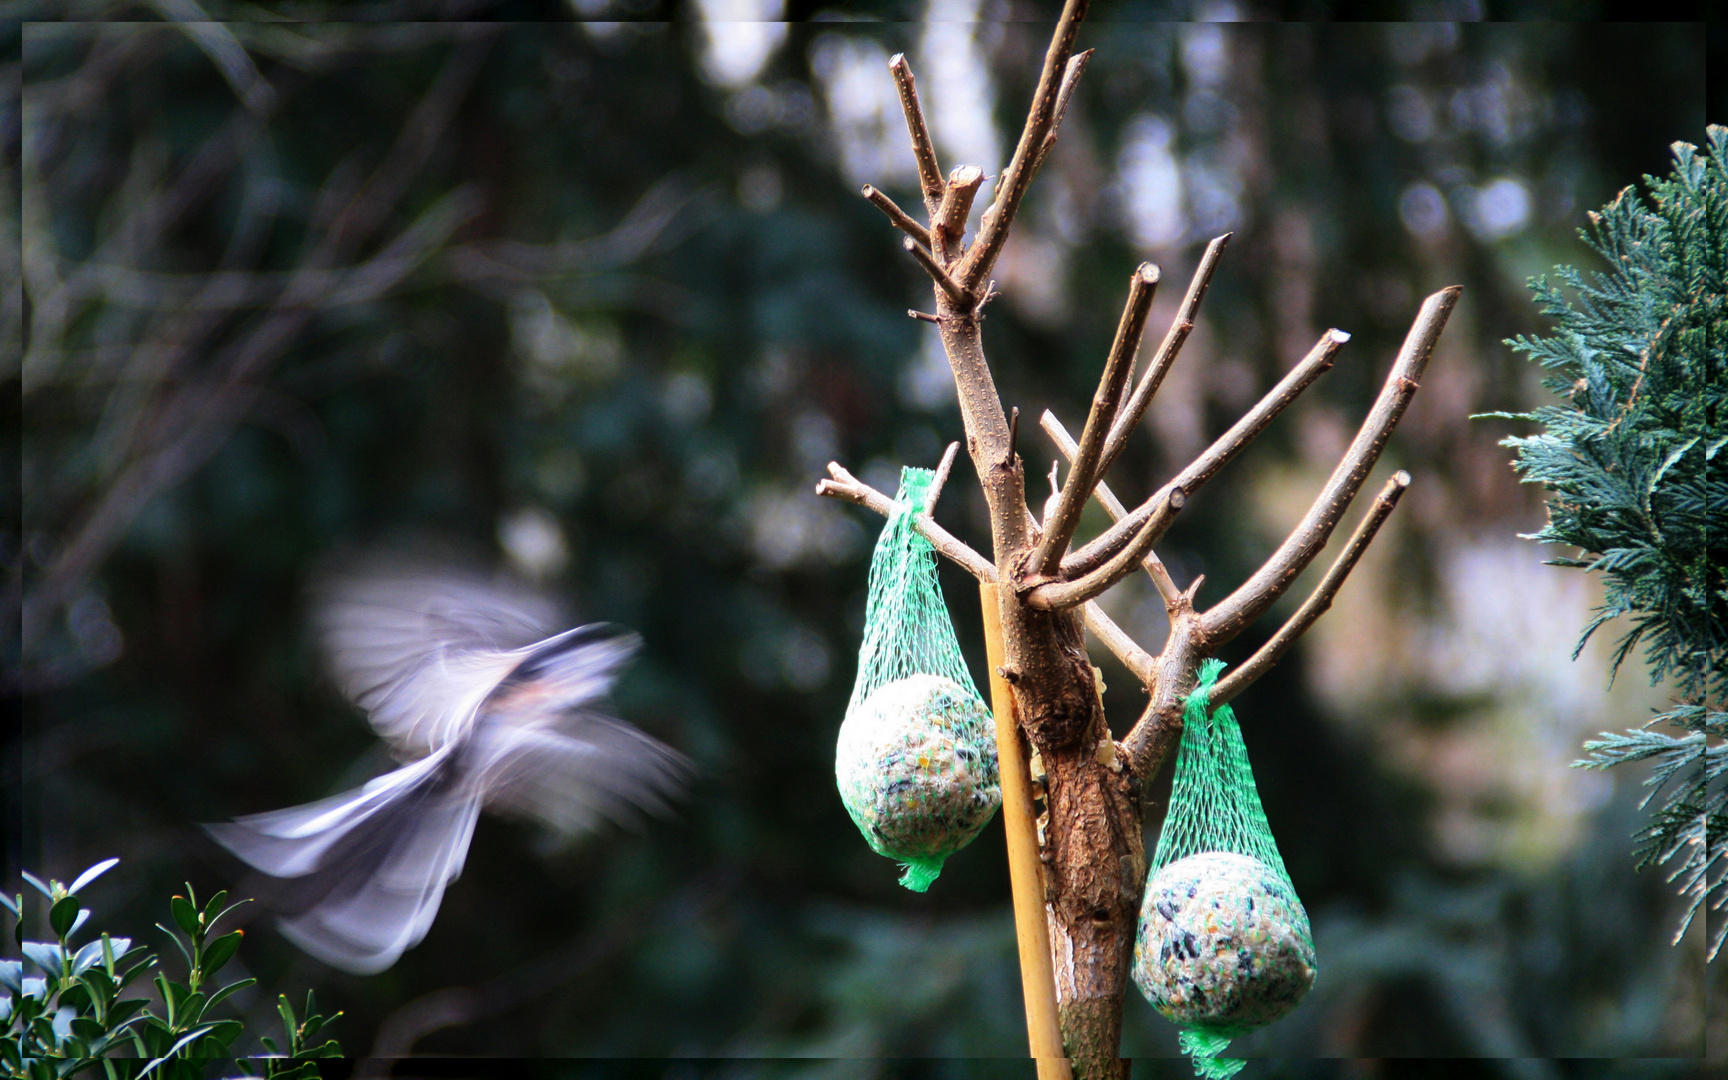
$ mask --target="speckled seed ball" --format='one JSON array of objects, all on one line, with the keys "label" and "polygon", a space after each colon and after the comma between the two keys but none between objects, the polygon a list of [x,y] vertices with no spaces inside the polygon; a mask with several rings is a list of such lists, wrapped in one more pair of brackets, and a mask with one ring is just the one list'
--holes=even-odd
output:
[{"label": "speckled seed ball", "polygon": [[1308,918],[1298,898],[1281,877],[1262,862],[1240,854],[1213,852],[1191,856],[1162,867],[1148,883],[1140,917],[1133,961],[1133,979],[1153,1006],[1171,1021],[1229,1032],[1250,1030],[1280,1017],[1292,1010],[1314,983],[1315,961]]},{"label": "speckled seed ball", "polygon": [[836,777],[842,800],[852,817],[881,853],[900,859],[920,859],[953,853],[978,834],[1001,802],[992,717],[972,694],[950,679],[921,673],[881,686],[844,719],[837,742]]}]

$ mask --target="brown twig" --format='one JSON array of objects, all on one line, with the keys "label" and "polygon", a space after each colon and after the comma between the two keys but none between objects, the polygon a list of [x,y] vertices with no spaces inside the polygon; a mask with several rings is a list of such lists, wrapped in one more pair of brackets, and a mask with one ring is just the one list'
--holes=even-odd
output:
[{"label": "brown twig", "polygon": [[1080,22],[1088,6],[1088,0],[1067,0],[1049,46],[1028,116],[1013,156],[998,185],[995,204],[985,216],[977,238],[961,262],[958,277],[970,290],[988,277],[1005,242],[1017,209],[1025,194],[1043,149],[1043,145],[1057,118],[1056,106]]},{"label": "brown twig", "polygon": [[[1150,577],[1167,607],[1174,602],[1179,593],[1168,571],[1154,551],[1148,551],[1142,561],[1142,565]],[[1065,428],[1050,410],[1046,410],[1041,418],[1041,426],[1066,458],[1072,460],[1078,450],[1078,446]],[[1101,478],[1092,493],[1114,522],[1126,516],[1127,510]]]},{"label": "brown twig", "polygon": [[1025,599],[1029,606],[1045,610],[1060,610],[1076,606],[1101,594],[1129,574],[1162,535],[1166,532],[1185,503],[1186,495],[1179,486],[1167,492],[1156,511],[1149,516],[1129,543],[1107,562],[1079,578],[1036,585],[1026,592]]},{"label": "brown twig", "polygon": [[1336,353],[1350,336],[1335,329],[1327,331],[1306,357],[1236,423],[1166,485],[1104,533],[1061,561],[1061,576],[1070,579],[1095,569],[1127,544],[1167,492],[1179,487],[1192,495],[1253,440],[1300,393],[1331,366]]},{"label": "brown twig", "polygon": [[[914,528],[930,542],[937,552],[948,558],[982,581],[997,581],[996,569],[987,559],[935,523],[927,513],[918,513],[913,518]],[[815,489],[819,496],[839,498],[867,508],[885,517],[890,516],[897,508],[895,501],[876,489],[858,479],[837,463],[831,462],[828,469],[833,478],[819,481]]]},{"label": "brown twig", "polygon": [[895,54],[889,61],[889,68],[895,82],[906,121],[919,174],[921,189],[928,214],[934,219],[940,204],[944,190],[942,175],[919,100],[913,75],[904,54]]},{"label": "brown twig", "polygon": [[1126,404],[1118,413],[1105,443],[1101,469],[1107,470],[1125,446],[1131,433],[1137,427],[1194,325],[1198,307],[1209,285],[1222,253],[1232,234],[1226,233],[1210,241],[1191,279],[1190,285],[1166,335]]},{"label": "brown twig", "polygon": [[1416,390],[1432,350],[1457,300],[1461,287],[1451,286],[1428,297],[1416,317],[1380,393],[1352,443],[1306,515],[1275,552],[1248,580],[1203,616],[1201,628],[1212,648],[1233,638],[1277,600],[1324,545],[1373,465]]},{"label": "brown twig", "polygon": [[924,509],[925,515],[932,515],[946,484],[959,448],[958,441],[949,443],[940,461],[928,491]]},{"label": "brown twig", "polygon": [[[1069,57],[1057,93],[1054,116],[1049,128],[1039,146],[1037,154],[1029,169],[1029,180],[1035,177],[1058,140],[1060,126],[1073,93],[1095,50],[1090,49]],[[987,210],[983,221],[993,220],[1000,204],[994,201]]]},{"label": "brown twig", "polygon": [[884,213],[895,226],[920,243],[927,247],[931,246],[931,239],[929,230],[910,216],[887,195],[872,185],[866,183],[862,188],[862,195]]},{"label": "brown twig", "polygon": [[912,237],[908,236],[903,239],[903,246],[928,273],[937,287],[956,305],[966,306],[969,298],[965,292],[938,263],[930,251],[917,243]]},{"label": "brown twig", "polygon": [[1102,475],[1101,466],[1105,440],[1120,404],[1133,366],[1158,280],[1158,268],[1143,262],[1132,275],[1128,298],[1081,436],[1079,446],[1053,512],[1044,522],[1044,533],[1027,564],[1033,574],[1046,575],[1053,573],[1072,539],[1086,502]]},{"label": "brown twig", "polygon": [[1401,469],[1388,480],[1342,551],[1311,594],[1285,624],[1245,662],[1216,683],[1211,692],[1210,702],[1215,708],[1232,699],[1253,683],[1282,658],[1294,643],[1331,605],[1339,589],[1407,488],[1411,477]]},{"label": "brown twig", "polygon": [[1041,144],[1040,151],[1034,171],[1034,175],[1058,140],[1061,123],[1078,83],[1096,50],[1088,49],[1069,57],[1058,90],[1053,121]]},{"label": "brown twig", "polygon": [[1096,602],[1089,600],[1082,607],[1083,620],[1087,629],[1116,656],[1143,685],[1149,687],[1155,682],[1155,658],[1138,644],[1108,616]]}]

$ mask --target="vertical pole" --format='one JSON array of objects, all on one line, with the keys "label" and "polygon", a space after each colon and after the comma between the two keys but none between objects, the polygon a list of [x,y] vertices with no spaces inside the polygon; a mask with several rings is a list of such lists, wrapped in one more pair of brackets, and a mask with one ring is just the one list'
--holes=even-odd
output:
[{"label": "vertical pole", "polygon": [[981,583],[981,603],[997,742],[1004,823],[1025,1008],[1031,1055],[1036,1059],[1039,1080],[1071,1080],[1071,1070],[1064,1052],[1058,1021],[1055,988],[1044,897],[1043,875],[1038,850],[1027,756],[1023,746],[1011,687],[999,672],[1005,662],[997,584]]}]

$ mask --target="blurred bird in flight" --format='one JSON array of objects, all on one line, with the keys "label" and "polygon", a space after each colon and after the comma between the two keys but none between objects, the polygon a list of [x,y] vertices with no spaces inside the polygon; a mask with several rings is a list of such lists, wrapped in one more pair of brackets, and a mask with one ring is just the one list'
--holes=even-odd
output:
[{"label": "blurred bird in flight", "polygon": [[663,811],[689,775],[687,759],[633,727],[595,710],[640,639],[616,626],[588,624],[547,637],[557,613],[544,599],[446,566],[384,561],[326,580],[314,593],[317,627],[336,681],[404,765],[353,790],[308,804],[205,827],[227,850],[277,881],[281,931],[306,952],[338,968],[363,975],[385,970],[428,933],[448,883],[460,874],[481,807],[532,817],[566,838],[593,830],[604,818],[627,823],[642,810]]}]

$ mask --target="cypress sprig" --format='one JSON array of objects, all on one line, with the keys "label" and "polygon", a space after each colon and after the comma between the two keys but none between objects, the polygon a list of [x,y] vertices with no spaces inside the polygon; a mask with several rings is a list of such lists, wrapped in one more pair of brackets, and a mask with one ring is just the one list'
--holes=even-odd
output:
[{"label": "cypress sprig", "polygon": [[[1674,143],[1675,171],[1666,178],[1645,177],[1648,200],[1629,185],[1579,233],[1610,267],[1586,277],[1570,266],[1556,267],[1557,286],[1538,276],[1530,282],[1536,301],[1555,327],[1548,337],[1521,337],[1505,342],[1549,371],[1543,385],[1568,401],[1526,413],[1490,415],[1541,423],[1545,431],[1507,439],[1523,481],[1548,488],[1548,525],[1528,538],[1578,549],[1550,563],[1599,572],[1606,597],[1582,632],[1574,657],[1597,629],[1619,618],[1624,629],[1613,651],[1610,677],[1641,641],[1653,684],[1671,678],[1679,694],[1672,707],[1639,728],[1590,740],[1578,765],[1598,769],[1648,759],[1655,761],[1643,807],[1663,797],[1649,823],[1634,836],[1638,867],[1672,865],[1670,878],[1689,902],[1676,942],[1705,905],[1719,911],[1728,905],[1728,723],[1728,491],[1724,401],[1728,394],[1728,128],[1711,125],[1704,152],[1685,142]],[[1725,918],[1708,943],[1713,960],[1728,934]]]}]

